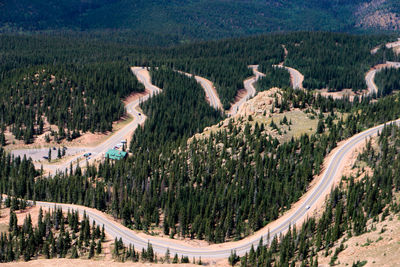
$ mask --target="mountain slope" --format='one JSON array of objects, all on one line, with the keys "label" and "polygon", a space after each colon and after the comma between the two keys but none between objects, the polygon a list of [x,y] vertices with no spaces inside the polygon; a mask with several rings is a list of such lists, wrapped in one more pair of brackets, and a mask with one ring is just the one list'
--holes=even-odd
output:
[{"label": "mountain slope", "polygon": [[[98,1],[90,0],[57,1],[51,0],[44,2],[40,0],[13,0],[0,3],[0,31],[7,32],[12,31],[65,30],[91,31],[96,30],[112,29],[161,34],[177,35],[182,39],[202,39],[244,35],[275,31],[312,30],[337,31],[357,31],[361,29],[373,29],[398,30],[398,17],[399,11],[395,0],[358,0],[354,1],[344,0],[332,1],[324,0],[318,1],[282,0],[278,1],[248,0],[192,0],[188,1],[178,0],[167,1],[157,0],[152,1],[136,0],[102,0]],[[394,19],[383,26],[372,22],[380,19],[373,17],[383,12]]]}]

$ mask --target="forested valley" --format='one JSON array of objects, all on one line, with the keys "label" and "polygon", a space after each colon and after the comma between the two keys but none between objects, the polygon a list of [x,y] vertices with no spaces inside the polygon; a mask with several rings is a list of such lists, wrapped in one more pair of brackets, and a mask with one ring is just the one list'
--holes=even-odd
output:
[{"label": "forested valley", "polygon": [[[38,134],[45,120],[59,127],[59,138],[71,138],[74,132],[95,131],[109,131],[113,122],[125,114],[121,100],[131,93],[144,91],[128,67],[134,65],[151,67],[152,82],[163,90],[140,106],[148,118],[142,127],[137,129],[129,146],[131,155],[125,160],[115,162],[108,160],[97,165],[88,165],[84,171],[80,166],[50,177],[35,169],[31,160],[24,158],[13,158],[1,147],[0,160],[0,193],[26,199],[82,204],[109,213],[128,227],[147,232],[157,229],[172,238],[182,237],[199,239],[214,243],[242,239],[278,217],[303,195],[314,176],[321,171],[323,159],[340,141],[374,125],[400,117],[400,97],[386,93],[376,101],[368,97],[356,98],[352,103],[348,99],[336,100],[291,88],[287,71],[271,66],[279,63],[298,68],[306,75],[305,85],[308,89],[327,88],[334,90],[349,88],[356,90],[365,88],[364,75],[367,69],[386,60],[397,60],[393,53],[383,48],[373,55],[369,51],[376,45],[391,39],[390,36],[353,36],[334,33],[291,33],[182,45],[177,47],[148,49],[110,41],[61,41],[49,35],[45,38],[31,37],[1,36],[0,49],[4,63],[0,66],[2,99],[2,133],[8,125],[15,135],[29,143]],[[203,76],[214,82],[225,109],[229,108],[245,79],[252,75],[248,68],[248,64],[258,64],[267,76],[258,83],[257,90],[264,91],[276,85],[283,88],[282,100],[274,102],[273,113],[283,113],[291,109],[312,110],[318,120],[317,132],[284,142],[277,140],[266,129],[268,125],[258,124],[242,128],[230,123],[226,130],[213,133],[203,139],[190,138],[195,134],[203,131],[206,127],[220,123],[226,116],[209,106],[202,88],[195,80],[176,72],[180,70]],[[266,255],[283,252],[282,263],[293,261],[297,247],[286,248],[288,241],[283,240],[274,248],[265,248],[242,259],[244,265],[253,266],[255,261],[272,262]],[[397,72],[383,71],[377,74],[377,81],[397,76]],[[396,89],[395,77],[385,81],[384,92]],[[314,255],[309,247],[302,247],[300,261]],[[324,222],[320,235],[331,235],[330,222]],[[307,237],[316,231],[311,218],[304,233]],[[362,215],[353,210],[348,222],[354,222]],[[341,217],[337,238],[343,234],[344,222]],[[285,59],[283,43],[289,51]],[[291,231],[286,239],[294,240]],[[382,211],[382,204],[373,214]],[[116,241],[117,247],[123,249],[123,245]]]},{"label": "forested valley", "polygon": [[[44,69],[53,70],[58,69],[57,74],[65,70],[63,74],[77,86],[79,81],[85,81],[81,86],[94,86],[107,89],[110,83],[116,81],[116,87],[104,94],[104,90],[100,90],[99,94],[113,100],[102,111],[117,111],[117,114],[103,115],[101,111],[94,112],[103,118],[97,119],[90,118],[88,122],[78,121],[90,112],[84,109],[82,100],[75,104],[78,113],[76,125],[64,125],[64,130],[102,131],[110,129],[110,120],[115,120],[123,114],[120,110],[121,102],[114,100],[126,96],[127,92],[142,91],[132,74],[128,73],[127,67],[132,66],[168,67],[205,77],[214,83],[224,108],[229,109],[239,90],[243,88],[243,81],[252,75],[248,65],[258,63],[267,76],[259,86],[260,91],[272,86],[289,86],[288,76],[284,70],[272,68],[272,65],[281,63],[296,68],[305,75],[304,86],[309,89],[327,88],[334,91],[350,87],[354,90],[365,89],[364,73],[371,67],[387,60],[398,60],[391,50],[382,48],[372,56],[370,50],[377,45],[390,40],[391,36],[359,36],[334,33],[315,33],[299,32],[287,34],[274,34],[262,36],[197,43],[165,48],[143,48],[123,42],[119,42],[117,38],[94,37],[86,39],[77,35],[68,36],[36,35],[29,37],[24,36],[4,35],[0,36],[0,51],[2,55],[2,63],[0,67],[1,89],[7,97],[19,91],[24,92],[30,81],[21,82],[24,76],[33,75]],[[39,126],[40,120],[35,107],[28,116],[24,110],[24,116],[19,115],[19,120],[15,122],[15,133],[29,142],[32,133]],[[71,112],[66,110],[67,106],[63,103],[57,112],[51,111],[52,118],[46,119],[61,127],[60,119],[71,117]],[[73,93],[64,92],[63,82],[58,82],[56,87],[63,91],[55,90],[59,95],[59,100],[67,103],[72,102]],[[45,98],[44,94],[48,93],[49,82],[36,85],[37,100]],[[2,127],[10,125],[10,118],[2,118]],[[283,45],[287,48],[289,54],[285,57]],[[13,99],[19,107],[23,104],[19,100]],[[52,92],[48,98],[53,99],[56,92]],[[110,71],[119,67],[120,72]]]},{"label": "forested valley", "polygon": [[[89,166],[84,174],[80,168],[67,174],[59,174],[52,178],[42,177],[34,178],[38,175],[29,161],[17,159],[13,160],[4,153],[2,158],[3,172],[1,180],[1,189],[5,194],[31,199],[81,204],[109,212],[121,220],[126,225],[136,229],[148,231],[157,225],[162,228],[165,234],[205,239],[211,242],[221,242],[230,238],[240,238],[260,228],[268,222],[265,218],[271,220],[277,216],[276,210],[284,210],[304,192],[306,185],[318,170],[325,154],[335,147],[337,142],[375,124],[385,122],[400,115],[400,107],[397,96],[389,96],[376,103],[370,103],[368,99],[352,104],[345,100],[335,101],[306,94],[301,91],[289,91],[284,101],[285,105],[312,106],[330,114],[334,111],[352,112],[346,120],[333,123],[333,114],[321,120],[321,133],[280,144],[270,138],[259,128],[239,130],[234,127],[225,133],[218,133],[205,140],[194,141],[188,145],[186,139],[175,142],[168,142],[154,149],[133,151],[133,156],[127,160],[114,163],[106,162],[98,167]],[[280,208],[270,209],[270,203],[280,203]],[[278,194],[263,195],[269,188]],[[216,219],[229,217],[238,219],[220,221]],[[161,223],[160,210],[165,216],[165,221]],[[294,198],[281,198],[287,194]],[[279,164],[278,172],[273,168]],[[299,149],[299,154],[291,153]],[[253,178],[248,184],[248,176]],[[295,186],[299,179],[303,182]],[[286,179],[273,179],[282,176]],[[393,103],[388,110],[388,103]],[[249,217],[249,223],[244,222]]]}]

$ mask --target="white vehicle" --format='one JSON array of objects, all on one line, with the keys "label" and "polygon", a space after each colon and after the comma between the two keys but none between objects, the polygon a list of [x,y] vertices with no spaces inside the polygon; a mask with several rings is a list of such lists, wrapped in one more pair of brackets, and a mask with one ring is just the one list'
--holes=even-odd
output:
[{"label": "white vehicle", "polygon": [[309,210],[310,208],[309,204],[308,206],[307,204],[306,209]]}]

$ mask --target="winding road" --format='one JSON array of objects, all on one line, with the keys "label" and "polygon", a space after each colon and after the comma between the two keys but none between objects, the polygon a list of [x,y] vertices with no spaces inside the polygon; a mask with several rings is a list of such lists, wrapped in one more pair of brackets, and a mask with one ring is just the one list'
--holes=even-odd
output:
[{"label": "winding road", "polygon": [[376,73],[380,71],[385,68],[400,68],[400,62],[393,62],[387,61],[386,64],[381,64],[374,67],[369,71],[366,74],[365,79],[369,93],[369,94],[378,93],[378,89],[374,81],[374,80]]},{"label": "winding road", "polygon": [[[219,110],[223,110],[223,107],[218,95],[218,94],[212,82],[209,80],[205,78],[195,75],[194,77],[197,82],[201,85],[204,90],[205,91],[207,100],[212,107]],[[177,72],[184,74],[189,77],[190,77],[194,76],[192,74],[180,71]]]},{"label": "winding road", "polygon": [[[74,209],[81,213],[85,212],[90,219],[100,225],[104,225],[106,232],[114,238],[121,238],[125,244],[133,244],[139,250],[147,247],[149,241],[152,245],[154,250],[158,255],[164,255],[168,248],[172,256],[175,254],[205,259],[217,259],[228,258],[233,250],[239,255],[244,255],[252,246],[256,248],[262,236],[265,244],[270,241],[273,237],[286,232],[290,226],[304,222],[318,202],[322,202],[324,198],[331,190],[333,186],[341,177],[342,171],[348,158],[358,146],[364,143],[366,139],[376,135],[385,126],[382,124],[362,132],[343,142],[328,156],[323,173],[318,180],[297,203],[292,205],[292,209],[276,220],[250,236],[240,241],[199,247],[193,246],[182,241],[137,233],[116,222],[107,215],[96,210],[76,205],[44,202],[36,201],[37,205],[47,208],[60,207],[65,210]],[[160,92],[160,89],[151,84],[150,76],[144,68],[133,67],[132,71],[151,93],[127,105],[127,111],[135,118],[132,122],[110,138],[98,148],[90,150],[99,155],[115,142],[119,142],[122,137],[132,132],[139,124],[144,122],[145,116],[139,114],[136,109],[141,102],[147,100],[150,95]],[[244,86],[246,90],[246,95],[232,106],[231,110],[234,115],[241,105],[256,93],[254,84],[263,74],[258,72],[257,65],[251,65],[254,76],[244,81]],[[304,78],[298,71],[292,68],[281,66],[287,69],[291,75],[293,88],[302,88],[302,82]],[[366,75],[366,80],[371,93],[378,90],[373,81],[377,69]],[[212,88],[212,83],[204,78],[198,77],[201,84],[205,90]],[[219,98],[215,93],[214,97],[209,90],[211,105],[220,105],[216,102],[212,102],[211,98]],[[393,67],[400,67],[400,63],[391,62]],[[266,239],[269,233],[270,240]],[[400,119],[394,122],[399,123]]]},{"label": "winding road", "polygon": [[[145,121],[146,117],[137,110],[141,102],[146,101],[149,97],[162,91],[151,83],[151,79],[147,69],[140,67],[132,67],[131,71],[144,86],[149,93],[131,102],[125,106],[127,113],[133,117],[132,121],[121,129],[112,135],[106,140],[100,144],[94,147],[79,148],[79,153],[78,153],[67,160],[59,164],[43,164],[43,168],[54,174],[57,172],[62,172],[70,168],[71,164],[75,169],[79,162],[86,164],[86,158],[82,155],[88,152],[92,153],[90,161],[92,162],[97,159],[103,158],[106,152],[121,142],[121,140],[124,140],[135,131],[137,127]],[[31,151],[35,152],[35,149],[25,149],[26,153],[22,150],[17,150],[18,154],[27,154]],[[36,168],[41,169],[42,163],[35,162],[34,164]],[[43,148],[47,151],[49,148]]]},{"label": "winding road", "polygon": [[289,72],[291,81],[291,86],[292,84],[293,89],[304,89],[303,86],[304,76],[297,70],[293,68],[285,66],[282,63],[278,65],[273,65],[273,67],[283,68],[287,70]]},{"label": "winding road", "polygon": [[[100,225],[104,224],[106,232],[114,238],[121,238],[125,244],[132,244],[139,250],[147,247],[148,242],[151,243],[155,252],[160,255],[164,255],[168,248],[172,256],[175,254],[205,259],[217,259],[226,258],[230,256],[232,249],[239,255],[243,255],[250,250],[251,246],[257,247],[262,236],[265,244],[268,242],[267,237],[267,230],[269,230],[271,241],[274,236],[287,232],[288,228],[296,224],[301,223],[309,216],[310,207],[313,207],[324,196],[329,193],[335,181],[341,178],[341,175],[344,164],[347,160],[347,156],[350,155],[357,146],[365,142],[366,139],[375,135],[385,126],[383,124],[367,130],[354,136],[345,142],[332,153],[321,178],[297,204],[281,218],[260,230],[253,235],[240,241],[225,243],[221,245],[212,245],[205,247],[194,247],[184,243],[166,238],[161,238],[148,235],[144,237],[114,221],[104,214],[95,210],[81,206],[66,204],[58,204],[46,202],[36,202],[37,205],[47,208],[60,207],[65,210],[72,209],[76,210],[80,213],[86,212],[90,219]],[[398,119],[396,123],[400,122]]]},{"label": "winding road", "polygon": [[244,81],[244,88],[246,92],[246,94],[239,99],[239,100],[232,104],[230,110],[226,112],[229,115],[234,115],[238,112],[240,108],[246,101],[255,96],[256,92],[255,86],[254,85],[260,78],[265,76],[266,75],[258,71],[258,66],[260,65],[249,65],[248,67],[252,69],[254,76],[251,77],[245,80]]}]

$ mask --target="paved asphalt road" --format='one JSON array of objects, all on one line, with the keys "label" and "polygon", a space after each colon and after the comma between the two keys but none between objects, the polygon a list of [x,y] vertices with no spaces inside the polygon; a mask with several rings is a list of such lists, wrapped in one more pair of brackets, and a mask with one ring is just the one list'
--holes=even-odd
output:
[{"label": "paved asphalt road", "polygon": [[284,68],[290,73],[291,81],[293,89],[303,89],[303,84],[304,76],[297,70],[293,68],[281,65],[273,65],[274,67],[283,68]]},{"label": "paved asphalt road", "polygon": [[[134,101],[125,106],[126,110],[133,118],[131,122],[108,138],[107,140],[95,147],[80,148],[79,153],[60,164],[43,164],[43,167],[48,170],[53,174],[57,172],[57,171],[62,172],[70,168],[71,163],[74,169],[76,168],[78,159],[80,162],[80,166],[86,166],[86,158],[82,155],[88,152],[92,153],[91,157],[91,161],[103,157],[108,150],[125,140],[128,135],[133,133],[140,124],[144,122],[146,117],[138,112],[136,109],[140,103],[147,100],[151,96],[160,92],[162,90],[152,84],[146,69],[139,67],[132,67],[131,69],[134,75],[136,75],[138,79],[150,93],[149,94]],[[36,168],[40,168],[42,163],[34,163]],[[17,152],[22,155],[23,151],[21,150]],[[26,149],[27,153],[29,153],[30,149]]]},{"label": "paved asphalt road", "polygon": [[216,109],[222,110],[223,108],[218,95],[214,86],[212,82],[204,78],[199,76],[195,76],[196,81],[203,87],[208,99],[209,99],[210,105]]},{"label": "paved asphalt road", "polygon": [[[37,205],[45,207],[54,207],[54,205],[60,206],[64,209],[77,209],[81,214],[85,210],[87,215],[99,225],[104,225],[107,233],[114,237],[121,238],[126,244],[133,243],[136,249],[146,248],[149,241],[153,245],[154,251],[160,255],[164,255],[169,248],[171,255],[177,254],[192,257],[207,259],[214,259],[227,258],[233,249],[240,255],[243,255],[250,250],[251,246],[257,247],[257,246],[262,235],[256,233],[252,236],[246,239],[245,243],[241,242],[237,245],[233,242],[229,249],[223,248],[207,248],[209,247],[196,248],[183,244],[174,242],[168,239],[161,239],[149,236],[145,239],[137,235],[133,232],[109,219],[105,216],[98,212],[94,212],[81,206],[77,206],[66,204],[58,204],[42,202],[37,202]],[[325,194],[331,190],[334,180],[341,173],[338,173],[339,167],[346,160],[346,156],[360,143],[365,142],[366,138],[370,137],[378,133],[385,125],[379,125],[354,136],[340,147],[331,158],[326,169],[317,185],[313,188],[307,198],[295,209],[288,212],[287,219],[279,223],[279,225],[269,229],[271,239],[278,234],[286,232],[289,226],[294,224],[301,223],[307,218],[309,209],[315,205]],[[256,72],[258,66],[252,66],[253,70],[256,76],[245,81],[245,87],[248,93],[243,102],[255,94],[254,82],[262,75]],[[137,76],[140,82],[144,83],[146,87],[154,93],[160,90],[153,86],[144,73],[142,68],[133,68],[132,70]],[[139,103],[139,101],[145,101],[148,96],[133,103],[127,108],[128,112],[132,112],[135,118],[134,122],[138,124],[145,120],[140,117],[134,109]],[[292,83],[295,88],[300,86],[298,80]],[[265,234],[263,237],[264,243],[268,242]],[[399,119],[396,123],[400,123]]]},{"label": "paved asphalt road", "polygon": [[253,71],[254,76],[247,79],[243,82],[244,84],[244,88],[246,91],[246,95],[242,97],[239,101],[233,104],[230,109],[227,113],[231,115],[235,115],[239,110],[240,108],[246,101],[255,96],[256,92],[254,85],[260,78],[265,76],[266,75],[258,71],[258,65],[249,65],[249,66]]},{"label": "paved asphalt road", "polygon": [[[206,94],[206,96],[210,105],[216,109],[221,110],[223,110],[223,108],[218,95],[214,86],[212,82],[205,78],[196,75],[194,76],[197,82],[202,86]],[[189,77],[193,76],[192,74],[181,71],[176,71],[182,74],[184,74]]]},{"label": "paved asphalt road", "polygon": [[[372,69],[366,74],[365,79],[367,86],[368,90],[370,94],[379,92],[378,91],[378,89],[374,81],[375,76],[377,72],[381,71],[381,70],[386,67],[383,66],[381,67]],[[386,64],[387,67],[396,68],[400,68],[400,62],[393,62],[387,61]]]},{"label": "paved asphalt road", "polygon": [[[251,237],[246,239],[248,240],[245,244],[241,243],[235,247],[233,242],[231,248],[227,249],[209,248],[206,247],[198,248],[191,247],[183,244],[177,244],[167,239],[160,239],[149,236],[147,239],[140,237],[133,232],[122,226],[117,224],[98,212],[94,212],[79,205],[77,209],[81,214],[85,210],[87,215],[99,225],[104,225],[106,232],[113,237],[122,238],[123,242],[127,244],[134,244],[136,249],[146,248],[149,241],[152,244],[154,251],[160,255],[164,255],[169,248],[171,255],[177,254],[197,258],[201,256],[204,259],[218,259],[230,257],[231,250],[235,250],[238,255],[243,255],[250,250],[252,244],[256,248],[259,242],[261,236],[256,233]],[[289,226],[294,224],[301,223],[307,218],[309,209],[319,201],[324,194],[330,191],[334,181],[340,173],[338,173],[339,166],[345,163],[346,157],[358,144],[365,142],[366,138],[370,137],[378,133],[385,125],[379,125],[356,135],[351,138],[338,149],[332,157],[318,184],[312,190],[305,201],[296,209],[288,212],[288,218],[277,226],[270,229],[270,235],[271,239],[276,235],[286,232]],[[77,206],[66,204],[56,204],[64,209],[76,209]],[[37,205],[44,207],[54,207],[55,203],[37,202]],[[262,236],[265,244],[267,241],[267,236]]]}]

